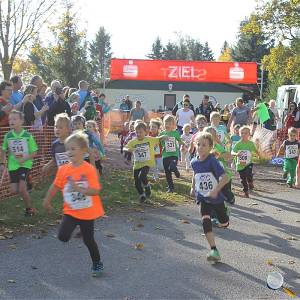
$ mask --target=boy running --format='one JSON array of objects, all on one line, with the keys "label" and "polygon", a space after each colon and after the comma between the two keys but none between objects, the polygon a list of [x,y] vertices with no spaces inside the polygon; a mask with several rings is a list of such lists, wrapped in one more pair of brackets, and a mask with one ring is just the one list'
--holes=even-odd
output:
[{"label": "boy running", "polygon": [[241,141],[237,142],[232,151],[232,155],[236,156],[236,169],[239,173],[243,187],[244,195],[247,198],[249,198],[249,189],[252,190],[254,189],[253,178],[253,168],[252,157],[255,152],[259,157],[259,154],[255,145],[250,139],[250,132],[251,134],[250,127],[244,126],[240,128]]},{"label": "boy running", "polygon": [[295,180],[296,171],[298,158],[299,156],[299,149],[300,145],[297,139],[297,129],[293,127],[292,127],[288,129],[288,139],[283,142],[280,147],[278,151],[277,156],[277,158],[284,149],[284,159],[283,172],[284,170],[283,177],[285,179],[287,179],[287,185],[292,188]]},{"label": "boy running", "polygon": [[92,276],[96,277],[100,275],[103,269],[103,263],[101,262],[99,250],[97,244],[94,239],[94,220],[104,215],[104,211],[99,194],[101,187],[99,182],[96,168],[90,164],[84,161],[84,157],[88,149],[88,141],[86,136],[82,133],[74,133],[65,140],[65,144],[70,163],[60,166],[57,173],[54,181],[47,193],[44,203],[44,208],[50,213],[52,209],[51,202],[58,191],[62,191],[64,203],[63,210],[64,214],[58,235],[59,240],[67,243],[70,239],[72,233],[77,225],[79,225],[83,238],[83,240],[89,251],[92,261]]},{"label": "boy running", "polygon": [[215,128],[216,131],[220,142],[224,147],[227,144],[230,139],[230,138],[227,132],[227,128],[223,125],[220,124],[221,116],[219,112],[212,112],[210,115],[211,127]]},{"label": "boy running", "polygon": [[220,261],[220,255],[216,245],[212,229],[211,215],[212,211],[215,211],[220,222],[219,226],[224,228],[229,226],[229,220],[224,203],[225,198],[221,191],[223,187],[227,184],[228,178],[223,168],[214,156],[210,153],[213,148],[213,139],[210,133],[200,133],[197,137],[195,141],[197,149],[197,157],[192,160],[191,165],[194,172],[192,180],[191,193],[192,196],[196,195],[196,203],[201,205],[201,210],[203,229],[211,250],[207,256],[207,260],[214,262]]},{"label": "boy running", "polygon": [[11,130],[4,136],[0,158],[0,176],[4,170],[4,165],[6,157],[6,153],[8,150],[8,170],[11,184],[10,185],[12,193],[16,193],[20,195],[24,202],[25,208],[25,216],[33,216],[35,212],[35,209],[31,207],[30,197],[27,189],[26,182],[28,174],[32,167],[34,158],[37,152],[38,148],[33,136],[28,132],[22,128],[23,122],[23,115],[20,111],[12,110],[8,116],[9,124]]}]

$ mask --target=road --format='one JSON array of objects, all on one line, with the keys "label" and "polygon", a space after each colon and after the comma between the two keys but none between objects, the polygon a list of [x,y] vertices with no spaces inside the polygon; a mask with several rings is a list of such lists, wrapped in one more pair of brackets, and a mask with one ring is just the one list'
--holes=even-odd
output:
[{"label": "road", "polygon": [[[56,229],[40,239],[33,239],[31,235],[23,235],[10,240],[0,241],[1,264],[0,281],[0,299],[225,299],[281,299],[289,297],[281,291],[272,291],[266,287],[266,276],[270,271],[279,270],[284,276],[289,287],[300,295],[299,257],[300,253],[300,203],[299,191],[289,189],[274,183],[265,181],[263,190],[259,185],[259,191],[252,194],[251,199],[237,198],[236,205],[232,207],[230,229],[215,229],[217,245],[222,257],[222,262],[214,265],[209,264],[206,260],[208,249],[206,241],[203,235],[197,206],[192,203],[184,205],[155,209],[150,207],[141,208],[141,211],[119,212],[97,221],[95,234],[101,250],[105,269],[102,278],[91,278],[90,273],[90,262],[87,250],[80,239],[73,239],[67,244],[62,243],[56,239]],[[140,250],[135,249],[136,243],[142,243],[144,248]]]}]

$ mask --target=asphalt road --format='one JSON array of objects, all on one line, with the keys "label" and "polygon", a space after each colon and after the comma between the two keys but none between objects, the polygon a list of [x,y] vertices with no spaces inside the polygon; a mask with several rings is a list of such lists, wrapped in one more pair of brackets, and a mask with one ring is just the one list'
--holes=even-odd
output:
[{"label": "asphalt road", "polygon": [[[180,206],[158,208],[142,208],[143,212],[138,211],[118,213],[98,221],[96,225],[96,238],[99,243],[105,268],[102,278],[92,278],[90,272],[90,261],[87,250],[80,239],[72,239],[67,245],[55,239],[56,229],[40,239],[35,239],[30,235],[21,236],[13,239],[0,241],[0,299],[225,299],[281,299],[289,297],[281,291],[274,291],[266,288],[266,278],[268,273],[277,269],[284,275],[285,281],[291,289],[300,295],[300,229],[300,192],[266,182],[266,189],[255,193],[251,199],[238,198],[236,204],[232,209],[230,229],[215,229],[216,241],[222,257],[222,262],[214,265],[209,264],[206,260],[208,249],[207,243],[203,235],[197,206],[192,203]],[[140,250],[135,249],[136,243],[142,243],[144,248]],[[275,266],[267,265],[269,259]]]}]

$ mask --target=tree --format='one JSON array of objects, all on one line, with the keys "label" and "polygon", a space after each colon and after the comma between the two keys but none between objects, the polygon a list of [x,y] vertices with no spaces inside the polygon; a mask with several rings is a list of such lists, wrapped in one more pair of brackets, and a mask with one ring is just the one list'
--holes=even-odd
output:
[{"label": "tree", "polygon": [[152,45],[152,47],[151,51],[147,56],[148,58],[153,59],[163,59],[163,46],[159,37],[157,37],[155,41]]},{"label": "tree", "polygon": [[65,11],[56,25],[51,27],[50,29],[53,35],[55,42],[47,46],[43,46],[42,44],[35,44],[31,51],[30,56],[31,60],[37,68],[40,74],[44,78],[48,79],[47,82],[48,82],[55,78],[59,78],[64,84],[74,87],[76,87],[79,81],[83,79],[90,80],[90,65],[87,56],[87,43],[85,39],[85,32],[79,31],[76,25],[78,18],[72,10],[72,4],[67,2],[65,7]]},{"label": "tree", "polygon": [[177,45],[169,41],[165,47],[163,49],[163,59],[166,60],[176,60],[177,58],[178,49]]},{"label": "tree", "polygon": [[225,39],[225,41],[221,49],[221,53],[218,59],[218,61],[224,62],[228,62],[232,61],[232,50],[229,45],[227,41]]},{"label": "tree", "polygon": [[107,33],[104,27],[100,27],[96,35],[95,40],[91,42],[89,46],[89,50],[91,61],[91,70],[94,83],[98,83],[102,80],[103,81],[109,74],[109,69],[110,61],[112,56],[110,38],[111,40],[111,34]]},{"label": "tree", "polygon": [[203,59],[201,60],[208,61],[213,61],[214,59],[213,53],[208,44],[208,42],[205,42],[203,49]]},{"label": "tree", "polygon": [[203,60],[203,48],[204,48],[202,44],[197,40],[191,38],[187,38],[186,42],[187,44],[189,55],[189,59],[195,61],[199,61]]},{"label": "tree", "polygon": [[252,32],[244,31],[244,28],[247,27],[250,21],[247,19],[241,22],[238,36],[238,40],[236,44],[232,49],[232,57],[234,61],[239,61],[243,62],[247,61],[252,62],[261,62],[262,58],[269,53],[269,48],[273,45],[273,41],[268,42],[267,38],[263,32],[261,28],[256,28],[256,30]]},{"label": "tree", "polygon": [[36,74],[37,71],[36,68],[28,58],[28,57],[23,56],[19,55],[15,58],[13,66],[12,71],[13,74],[17,74],[22,77],[22,79],[26,81],[30,81],[30,80],[34,74]]},{"label": "tree", "polygon": [[8,80],[11,74],[13,65],[16,58],[21,49],[26,45],[41,28],[53,11],[54,4],[56,3],[56,0],[41,0],[37,2],[36,1],[20,0],[8,0],[4,1],[0,1],[0,60],[4,77],[4,78]]}]

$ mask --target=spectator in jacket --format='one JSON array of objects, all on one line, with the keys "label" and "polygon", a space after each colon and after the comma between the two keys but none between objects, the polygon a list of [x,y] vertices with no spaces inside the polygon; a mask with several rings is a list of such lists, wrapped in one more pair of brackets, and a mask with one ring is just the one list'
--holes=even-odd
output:
[{"label": "spectator in jacket", "polygon": [[11,76],[10,82],[12,83],[12,87],[13,91],[11,96],[10,99],[10,103],[13,105],[15,105],[21,102],[23,98],[23,92],[22,94],[21,89],[23,85],[23,84],[22,80],[20,76],[13,76],[12,78]]},{"label": "spectator in jacket", "polygon": [[204,95],[202,102],[196,109],[196,115],[203,115],[206,117],[208,124],[210,121],[210,113],[214,111],[214,107],[213,106],[209,101],[209,97],[208,95]]}]

